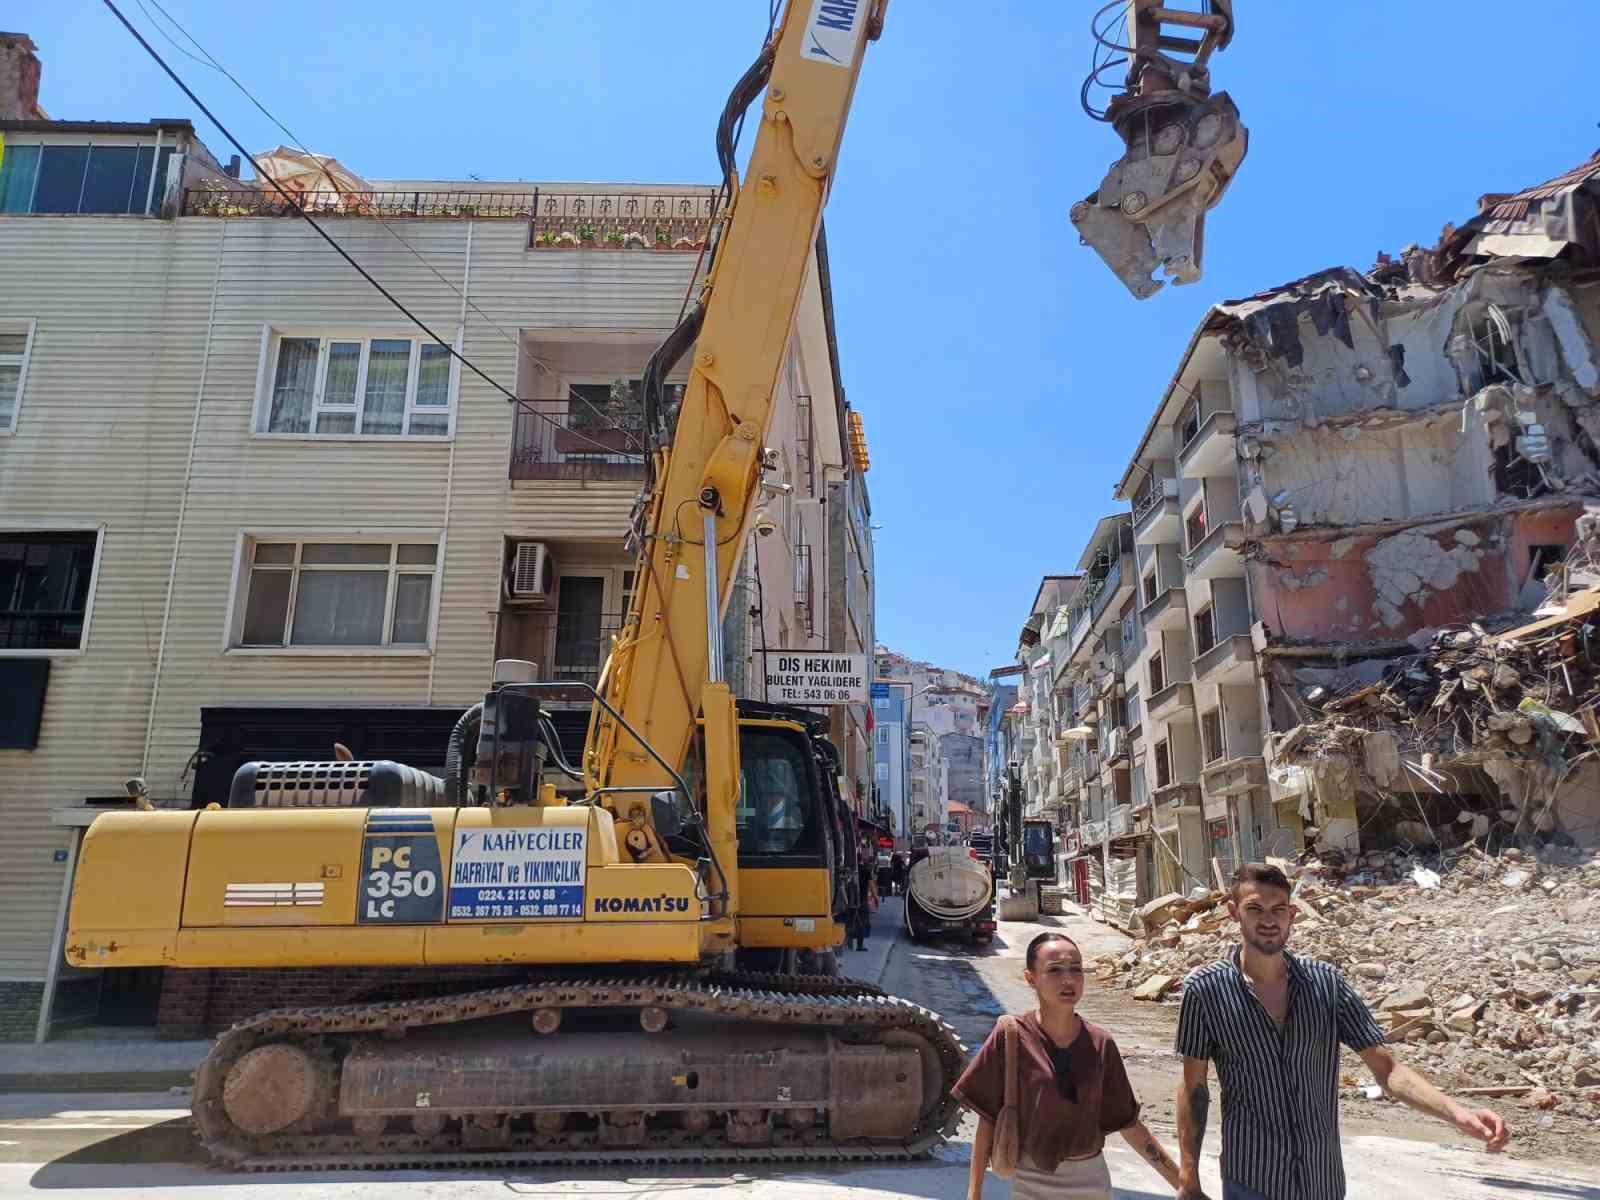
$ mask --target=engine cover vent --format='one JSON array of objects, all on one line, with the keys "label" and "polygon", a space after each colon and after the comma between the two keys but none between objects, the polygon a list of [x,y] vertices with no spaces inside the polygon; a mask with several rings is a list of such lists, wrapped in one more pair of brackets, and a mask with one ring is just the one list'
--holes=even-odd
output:
[{"label": "engine cover vent", "polygon": [[242,765],[232,779],[228,807],[233,808],[285,808],[424,807],[445,806],[443,780],[412,767],[392,761],[381,761],[253,762]]}]

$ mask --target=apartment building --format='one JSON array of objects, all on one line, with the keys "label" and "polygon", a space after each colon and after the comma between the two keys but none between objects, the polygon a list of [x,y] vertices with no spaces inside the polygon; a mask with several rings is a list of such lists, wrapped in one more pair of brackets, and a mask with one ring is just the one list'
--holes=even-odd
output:
[{"label": "apartment building", "polygon": [[1066,883],[1104,918],[1125,925],[1149,898],[1212,884],[1241,860],[1308,850],[1349,855],[1507,818],[1570,837],[1600,828],[1600,796],[1588,763],[1558,769],[1458,728],[1366,712],[1352,729],[1346,716],[1373,685],[1426,669],[1422,652],[1454,629],[1474,640],[1501,615],[1529,611],[1545,597],[1544,574],[1563,569],[1578,521],[1600,501],[1600,247],[1592,218],[1600,192],[1600,155],[1560,177],[1517,193],[1485,196],[1477,213],[1427,251],[1414,247],[1363,272],[1337,267],[1210,309],[1193,334],[1113,493],[1130,509],[1096,523],[1079,562],[1084,580],[1071,595],[1033,603],[1019,641],[1019,699],[1002,722],[1008,756],[1019,763],[1030,816],[1053,814],[1063,831]]},{"label": "apartment building", "polygon": [[[0,123],[0,426],[0,688],[10,700],[0,747],[0,800],[12,818],[0,861],[0,996],[9,1015],[0,1036],[34,1036],[40,1007],[61,1021],[153,1005],[160,979],[61,969],[56,941],[81,829],[103,805],[129,803],[123,781],[140,776],[158,805],[216,801],[238,757],[330,757],[335,736],[360,756],[442,760],[415,733],[481,697],[496,657],[530,658],[546,678],[594,683],[636,582],[626,535],[643,476],[639,381],[647,355],[676,320],[712,231],[710,187],[361,180],[360,191],[305,191],[325,230],[474,369],[467,369],[395,310],[266,189],[231,177],[182,121],[66,122],[30,117]],[[777,391],[771,442],[781,463],[765,499],[776,528],[742,549],[754,587],[728,597],[730,677],[761,699],[763,648],[859,648],[872,645],[872,560],[865,448],[840,387],[824,240],[820,238]],[[872,776],[865,709],[834,714],[852,794],[865,804]]]}]

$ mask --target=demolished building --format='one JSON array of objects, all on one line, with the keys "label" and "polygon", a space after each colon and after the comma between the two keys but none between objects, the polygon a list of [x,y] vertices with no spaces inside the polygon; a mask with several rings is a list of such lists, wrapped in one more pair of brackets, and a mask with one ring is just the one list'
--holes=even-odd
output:
[{"label": "demolished building", "polygon": [[[1339,266],[1210,310],[1195,332],[1116,493],[1132,504],[1145,658],[1146,740],[1168,767],[1151,793],[1162,862],[1140,896],[1213,877],[1218,863],[1321,846],[1348,852],[1474,827],[1460,812],[1487,816],[1525,807],[1530,767],[1458,739],[1442,750],[1395,730],[1373,730],[1373,755],[1306,736],[1320,716],[1307,697],[1338,700],[1377,682],[1392,665],[1431,648],[1436,634],[1535,608],[1574,547],[1575,529],[1600,490],[1600,157],[1553,181],[1516,194],[1485,197],[1476,216],[1426,252],[1413,247],[1365,272]],[[1560,778],[1584,804],[1546,804],[1546,826],[1591,837],[1600,797],[1590,758]],[[1539,673],[1521,693],[1496,698],[1514,707],[1529,696],[1581,722],[1582,696],[1552,693]],[[1176,771],[1177,747],[1194,747],[1193,770]],[[1519,622],[1479,624],[1485,635]]]}]

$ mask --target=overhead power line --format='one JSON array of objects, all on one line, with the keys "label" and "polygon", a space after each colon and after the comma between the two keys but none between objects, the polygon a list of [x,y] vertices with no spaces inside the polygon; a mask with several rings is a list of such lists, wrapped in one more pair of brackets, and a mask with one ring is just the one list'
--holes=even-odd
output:
[{"label": "overhead power line", "polygon": [[[283,200],[302,219],[342,258],[396,309],[462,365],[514,403],[529,403],[489,375],[437,334],[432,328],[405,305],[364,267],[319,224],[291,193],[265,171],[258,161],[208,107],[129,20],[112,0],[102,0],[105,5],[157,64],[251,166],[258,178],[267,181]],[[541,421],[609,454],[629,454],[562,425],[546,414],[530,408],[529,413]],[[213,60],[209,63],[191,54],[191,58],[210,66],[226,76],[248,96],[248,91],[228,72]],[[252,96],[252,102],[295,142],[300,142]],[[185,36],[210,59],[210,55],[184,30]],[[422,259],[437,276],[438,271]],[[156,0],[150,0],[165,14]],[[442,279],[454,289],[453,285],[441,275]],[[619,431],[628,432],[620,426],[615,426]],[[457,289],[457,294],[466,300],[465,296]],[[415,248],[405,243],[415,254]],[[473,304],[474,311],[482,312]],[[182,29],[174,19],[173,24]]]}]

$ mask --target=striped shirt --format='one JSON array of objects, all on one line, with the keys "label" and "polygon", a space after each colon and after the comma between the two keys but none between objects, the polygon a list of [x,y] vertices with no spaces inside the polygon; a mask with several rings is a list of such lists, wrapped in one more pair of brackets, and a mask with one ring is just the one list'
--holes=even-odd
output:
[{"label": "striped shirt", "polygon": [[1281,1031],[1251,989],[1239,965],[1239,948],[1229,958],[1194,971],[1184,985],[1175,1049],[1183,1057],[1215,1061],[1221,1087],[1222,1179],[1260,1193],[1269,1200],[1343,1200],[1346,1184],[1341,1153],[1338,1114],[1338,1074],[1341,1043],[1358,1052],[1386,1040],[1363,1001],[1333,965],[1284,954],[1288,969],[1288,1013]]}]

